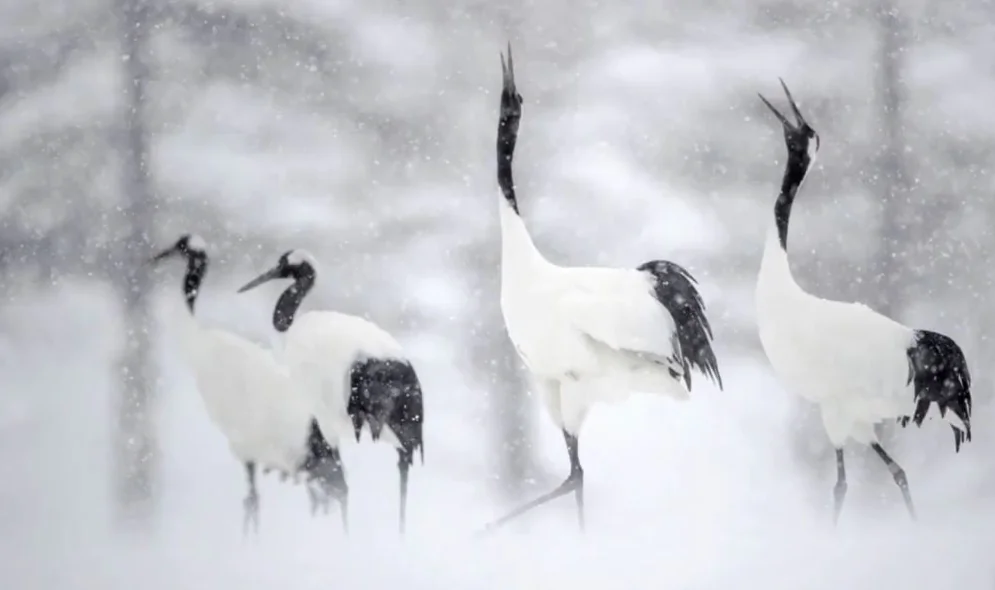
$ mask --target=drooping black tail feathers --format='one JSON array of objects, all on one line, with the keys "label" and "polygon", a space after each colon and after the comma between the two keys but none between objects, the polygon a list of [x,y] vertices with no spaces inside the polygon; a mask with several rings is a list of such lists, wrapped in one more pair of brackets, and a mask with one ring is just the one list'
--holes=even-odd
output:
[{"label": "drooping black tail feathers", "polygon": [[721,390],[723,386],[716,357],[712,348],[713,337],[711,327],[705,313],[705,305],[696,287],[697,282],[689,272],[677,264],[662,259],[643,263],[637,270],[649,273],[654,279],[654,297],[664,306],[674,319],[681,351],[680,361],[684,368],[685,382],[690,392],[691,386],[690,367],[694,367],[717,384]]},{"label": "drooping black tail feathers", "polygon": [[424,463],[423,422],[424,418],[424,407],[422,389],[415,370],[409,361],[400,359],[371,359],[355,362],[351,374],[351,392],[347,410],[358,429],[364,423],[386,414],[385,426],[393,431],[410,462],[416,451],[420,453]]},{"label": "drooping black tail feathers", "polygon": [[[960,348],[954,340],[942,334],[924,330],[916,330],[914,344],[907,349],[909,365],[908,383],[914,384],[914,397],[916,406],[912,420],[920,427],[932,403],[936,404],[942,416],[950,422],[955,436],[955,451],[959,451],[961,444],[971,440],[971,414],[972,410],[971,379],[966,360]],[[898,419],[903,426],[908,423],[908,416]],[[946,412],[952,412],[954,419],[947,417]]]},{"label": "drooping black tail feathers", "polygon": [[401,372],[403,376],[400,382],[402,394],[391,419],[395,432],[404,450],[408,451],[409,460],[413,463],[413,455],[416,450],[420,455],[420,461],[424,465],[424,440],[423,436],[424,406],[423,395],[421,385],[413,366],[409,363],[405,363]]},{"label": "drooping black tail feathers", "polygon": [[342,460],[338,449],[330,445],[324,436],[316,419],[312,418],[307,443],[307,454],[300,468],[307,474],[308,479],[317,481],[325,493],[330,496],[339,498],[348,494],[348,487],[346,482]]}]

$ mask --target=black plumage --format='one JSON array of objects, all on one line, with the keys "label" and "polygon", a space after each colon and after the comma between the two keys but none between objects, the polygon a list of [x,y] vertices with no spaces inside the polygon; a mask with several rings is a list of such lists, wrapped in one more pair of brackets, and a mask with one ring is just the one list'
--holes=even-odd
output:
[{"label": "black plumage", "polygon": [[[932,403],[937,405],[942,417],[950,410],[964,423],[964,429],[953,426],[956,452],[964,442],[971,440],[970,420],[972,407],[971,378],[965,357],[956,342],[948,336],[927,330],[916,330],[914,345],[907,349],[909,365],[908,383],[913,384],[916,407],[912,421],[920,427]],[[898,419],[903,428],[911,419],[907,416]]]},{"label": "black plumage", "polygon": [[674,319],[679,350],[675,350],[677,356],[676,360],[683,369],[685,384],[690,392],[691,386],[691,367],[696,368],[715,382],[721,390],[722,382],[716,357],[712,348],[713,333],[705,313],[705,305],[696,287],[697,282],[690,273],[678,264],[663,260],[655,260],[639,265],[638,270],[649,273],[653,278],[653,295],[666,309]]}]

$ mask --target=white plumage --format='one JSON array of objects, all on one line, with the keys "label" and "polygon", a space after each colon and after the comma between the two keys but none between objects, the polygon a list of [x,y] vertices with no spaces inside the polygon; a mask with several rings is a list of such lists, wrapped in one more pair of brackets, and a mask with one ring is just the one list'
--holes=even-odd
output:
[{"label": "white plumage", "polygon": [[859,303],[846,303],[822,299],[805,293],[795,282],[790,273],[786,253],[779,247],[775,228],[768,237],[756,291],[759,333],[766,354],[787,388],[803,398],[820,406],[826,432],[834,446],[841,447],[851,436],[856,442],[867,444],[876,441],[873,431],[874,424],[883,420],[912,414],[915,406],[914,388],[907,378],[909,368],[906,350],[914,344],[913,331]]},{"label": "white plumage", "polygon": [[270,352],[241,337],[226,331],[202,326],[193,313],[208,263],[206,244],[201,237],[188,235],[182,237],[170,248],[153,258],[158,262],[174,255],[187,259],[187,270],[184,280],[184,294],[188,309],[178,313],[175,320],[180,332],[180,353],[192,372],[207,414],[228,442],[231,451],[239,461],[246,465],[249,482],[249,494],[245,501],[246,525],[258,526],[258,495],[255,484],[256,466],[266,471],[274,470],[296,479],[300,470],[307,469],[310,477],[317,474],[312,443],[320,443],[321,433],[313,431],[313,420],[307,400],[296,394],[286,369],[275,361]]},{"label": "white plumage", "polygon": [[307,452],[306,443],[311,418],[305,400],[295,395],[285,368],[276,363],[271,354],[252,343],[222,330],[185,326],[182,354],[193,370],[195,381],[209,417],[225,436],[234,455],[243,462],[255,462],[264,468],[289,473],[296,472]]},{"label": "white plumage", "polygon": [[636,269],[558,266],[546,260],[535,248],[520,218],[501,194],[499,200],[502,235],[502,260],[501,309],[509,336],[526,366],[541,381],[553,381],[543,387],[544,400],[555,423],[573,433],[578,433],[585,414],[593,402],[622,402],[634,391],[664,394],[677,399],[687,399],[688,391],[672,374],[683,375],[683,368],[675,359],[681,355],[674,319],[653,295],[653,276]]},{"label": "white plumage", "polygon": [[[285,334],[284,353],[288,367],[313,405],[320,424],[333,431],[337,443],[338,437],[354,431],[352,421],[347,411],[351,390],[351,375],[354,364],[369,359],[404,359],[403,349],[392,336],[375,324],[359,317],[332,311],[311,311],[301,315]],[[399,447],[398,439],[388,432],[382,432],[386,442]]]},{"label": "white plumage", "polygon": [[422,428],[423,410],[420,383],[400,344],[388,333],[370,321],[354,316],[332,311],[311,311],[297,316],[297,310],[317,278],[317,264],[313,256],[302,250],[292,250],[282,255],[276,265],[240,289],[244,292],[273,279],[290,278],[295,281],[280,296],[273,313],[273,326],[282,336],[282,349],[277,353],[292,378],[295,387],[305,399],[332,447],[339,448],[341,437],[352,431],[358,441],[364,425],[369,427],[374,440],[382,438],[398,450],[400,479],[400,526],[403,533],[405,520],[408,471],[416,451],[423,452]]},{"label": "white plumage", "polygon": [[795,281],[790,270],[786,251],[788,223],[794,198],[816,156],[820,138],[805,121],[785,86],[785,91],[797,122],[793,124],[762,98],[782,123],[789,154],[780,195],[774,210],[774,222],[768,233],[756,289],[759,334],[763,348],[780,380],[789,390],[818,405],[827,436],[836,449],[838,473],[834,519],[838,517],[847,488],[842,448],[848,440],[871,446],[888,466],[901,490],[910,514],[915,514],[904,471],[888,456],[875,437],[874,426],[885,420],[896,419],[904,426],[911,419],[920,425],[932,403],[937,405],[943,418],[953,427],[957,450],[964,440],[970,440],[970,377],[965,359],[955,342],[942,334],[909,328],[860,304],[827,300],[805,293]]},{"label": "white plumage", "polygon": [[563,267],[551,263],[536,249],[518,211],[511,166],[521,113],[521,98],[515,86],[510,46],[507,65],[501,57],[504,76],[497,144],[499,196],[498,201],[502,238],[501,282],[501,308],[508,334],[521,358],[538,381],[548,413],[563,432],[571,464],[571,474],[560,488],[519,508],[491,525],[498,525],[552,499],[573,491],[576,495],[579,521],[583,528],[583,470],[580,463],[577,438],[589,408],[599,402],[622,402],[634,391],[661,394],[677,399],[687,399],[691,384],[691,368],[696,368],[722,386],[711,342],[711,331],[693,277],[678,265],[664,261],[651,261],[637,268]]}]

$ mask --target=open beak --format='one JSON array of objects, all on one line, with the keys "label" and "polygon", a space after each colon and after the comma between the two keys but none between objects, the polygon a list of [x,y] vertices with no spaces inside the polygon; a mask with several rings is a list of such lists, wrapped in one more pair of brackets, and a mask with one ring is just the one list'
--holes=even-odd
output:
[{"label": "open beak", "polygon": [[280,278],[280,270],[278,267],[274,267],[254,279],[239,289],[238,294],[252,289],[264,283],[274,279]]},{"label": "open beak", "polygon": [[501,54],[501,60],[503,79],[503,91],[509,93],[509,95],[515,95],[517,91],[515,84],[513,58],[510,42],[509,40],[507,47],[507,59],[504,54]]},{"label": "open beak", "polygon": [[806,124],[806,122],[784,81],[779,78],[779,80],[787,98],[796,121],[794,124],[792,123],[767,100],[763,95],[758,95],[764,104],[770,109],[779,120],[785,128],[794,130],[800,128]]},{"label": "open beak", "polygon": [[179,252],[175,245],[161,252],[147,260],[147,264],[153,265]]}]

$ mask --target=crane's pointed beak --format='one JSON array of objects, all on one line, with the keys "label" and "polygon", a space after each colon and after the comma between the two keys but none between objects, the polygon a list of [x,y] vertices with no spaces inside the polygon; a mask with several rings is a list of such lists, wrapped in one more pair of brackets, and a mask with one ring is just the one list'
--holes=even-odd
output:
[{"label": "crane's pointed beak", "polygon": [[154,265],[163,260],[179,252],[175,245],[164,250],[152,257],[145,262],[150,265]]},{"label": "crane's pointed beak", "polygon": [[775,115],[785,128],[791,129],[792,125],[783,114],[774,107],[763,95],[758,93],[758,95],[761,100],[768,108]]},{"label": "crane's pointed beak", "polygon": [[264,283],[274,279],[280,278],[280,271],[279,267],[275,267],[260,275],[239,289],[237,293],[242,293],[252,289]]}]

